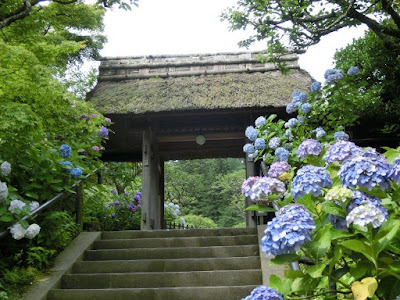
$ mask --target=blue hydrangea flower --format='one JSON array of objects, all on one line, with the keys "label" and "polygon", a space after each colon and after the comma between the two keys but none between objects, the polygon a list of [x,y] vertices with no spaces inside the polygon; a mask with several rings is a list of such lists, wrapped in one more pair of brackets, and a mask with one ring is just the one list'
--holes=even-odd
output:
[{"label": "blue hydrangea flower", "polygon": [[307,194],[311,194],[315,196],[320,196],[323,188],[329,187],[333,184],[329,174],[325,168],[307,165],[299,169],[295,177],[293,178],[291,192],[295,199],[302,198]]},{"label": "blue hydrangea flower", "polygon": [[272,164],[271,165],[268,171],[268,176],[274,178],[279,178],[284,172],[288,172],[291,170],[291,166],[285,161],[281,161],[279,162],[275,162]]},{"label": "blue hydrangea flower", "polygon": [[367,152],[367,157],[364,156],[364,151],[361,151],[357,156],[347,161],[343,164],[338,172],[339,179],[344,187],[356,188],[357,187],[364,187],[371,191],[375,186],[379,186],[381,190],[390,189],[390,178],[392,170],[391,166],[384,158],[377,156],[369,157],[370,153]]},{"label": "blue hydrangea flower", "polygon": [[258,117],[255,121],[255,126],[258,127],[259,127],[266,124],[266,120],[265,117],[262,116]]},{"label": "blue hydrangea flower", "polygon": [[301,109],[303,113],[308,114],[311,110],[311,105],[308,103],[304,103],[303,105],[302,103]]},{"label": "blue hydrangea flower", "polygon": [[296,104],[290,103],[286,106],[286,112],[289,114],[291,114],[297,111],[297,106],[295,105]]},{"label": "blue hydrangea flower", "polygon": [[278,147],[277,149],[276,147],[275,154],[274,152],[277,161],[287,161],[289,157],[290,154],[289,151],[282,147]]},{"label": "blue hydrangea flower", "polygon": [[347,223],[345,218],[329,214],[329,219],[332,225],[337,229],[348,232]]},{"label": "blue hydrangea flower", "polygon": [[348,204],[346,208],[347,215],[348,214],[355,208],[364,204],[369,204],[374,205],[376,209],[381,210],[381,211],[385,218],[388,218],[388,212],[386,208],[382,205],[382,202],[378,197],[366,194],[366,193],[356,190],[354,190],[353,192],[352,190],[353,196],[351,200]]},{"label": "blue hydrangea flower", "polygon": [[313,82],[311,85],[311,92],[315,92],[314,93],[320,90],[321,88],[321,82],[315,81],[317,82]]},{"label": "blue hydrangea flower", "polygon": [[256,150],[252,153],[250,154],[248,154],[248,158],[253,159],[258,156],[259,152],[260,151]]},{"label": "blue hydrangea flower", "polygon": [[357,66],[353,66],[349,68],[347,74],[350,76],[355,76],[359,74],[359,68]]},{"label": "blue hydrangea flower", "polygon": [[326,133],[322,127],[318,127],[318,129],[317,127],[315,131],[316,135],[316,138],[319,139],[326,135]]},{"label": "blue hydrangea flower", "polygon": [[244,145],[243,148],[243,152],[250,154],[254,153],[255,149],[253,145],[249,143],[248,143]]},{"label": "blue hydrangea flower", "polygon": [[82,174],[82,170],[79,168],[73,168],[70,173],[73,178],[77,178],[81,176]]},{"label": "blue hydrangea flower", "polygon": [[347,225],[349,227],[351,223],[358,225],[363,227],[369,225],[367,224],[372,224],[373,227],[376,228],[380,227],[387,219],[383,214],[382,210],[376,208],[376,206],[370,203],[368,203],[359,206],[353,209],[346,217]]},{"label": "blue hydrangea flower", "polygon": [[288,120],[288,124],[289,128],[292,128],[296,127],[297,123],[298,125],[298,120],[296,118],[292,118]]},{"label": "blue hydrangea flower", "polygon": [[338,141],[338,142],[330,146],[324,156],[324,159],[327,164],[330,164],[336,161],[342,163],[358,155],[362,150],[363,149],[357,146],[352,142],[344,141]]},{"label": "blue hydrangea flower", "polygon": [[70,156],[72,151],[70,146],[65,144],[61,145],[61,146],[59,150],[59,153],[60,157],[67,158]]},{"label": "blue hydrangea flower", "polygon": [[104,137],[103,138],[108,136],[109,134],[109,132],[107,128],[103,126],[102,125],[99,131],[98,130],[98,134],[100,137]]},{"label": "blue hydrangea flower", "polygon": [[392,165],[392,170],[390,174],[391,180],[395,181],[398,185],[400,181],[400,156],[398,156],[394,161]]},{"label": "blue hydrangea flower", "polygon": [[255,140],[254,147],[255,149],[260,150],[265,149],[265,140],[262,138],[258,138]]},{"label": "blue hydrangea flower", "polygon": [[315,227],[315,223],[311,216],[310,212],[302,205],[298,204],[292,204],[284,207],[278,211],[276,217],[272,219],[272,221],[268,222],[265,232],[265,236],[262,238],[261,245],[261,250],[265,252],[268,255],[275,255],[295,253],[307,241],[311,240],[312,231]]},{"label": "blue hydrangea flower", "polygon": [[338,141],[348,141],[349,139],[349,135],[344,132],[345,131],[339,131],[334,133],[334,139],[336,139]]},{"label": "blue hydrangea flower", "polygon": [[245,131],[245,135],[249,140],[253,142],[257,139],[258,133],[256,129],[252,126],[248,126]]},{"label": "blue hydrangea flower", "polygon": [[113,202],[114,207],[115,206],[119,206],[120,205],[120,201],[116,200]]},{"label": "blue hydrangea flower", "polygon": [[116,214],[114,212],[112,215],[111,213],[111,218],[115,219],[116,218]]},{"label": "blue hydrangea flower", "polygon": [[65,167],[64,171],[68,173],[70,173],[72,169],[73,168],[68,168],[73,166],[73,164],[69,161],[63,161],[59,163],[64,167]]},{"label": "blue hydrangea flower", "polygon": [[305,92],[301,92],[298,97],[299,97],[301,102],[303,103],[307,101],[307,94]]},{"label": "blue hydrangea flower", "polygon": [[1,175],[7,177],[11,172],[11,164],[9,162],[5,161],[0,165],[0,171]]},{"label": "blue hydrangea flower", "polygon": [[273,194],[277,194],[282,196],[285,192],[286,191],[285,184],[281,181],[275,178],[267,177],[259,177],[254,183],[251,188],[249,194],[250,199],[254,201],[260,199],[267,197]]},{"label": "blue hydrangea flower", "polygon": [[340,80],[343,78],[343,71],[338,69],[330,69],[325,72],[324,77],[326,78],[326,82],[327,84],[331,84]]},{"label": "blue hydrangea flower", "polygon": [[322,151],[322,147],[321,143],[315,140],[311,139],[308,139],[304,141],[299,145],[297,152],[299,158],[305,158],[309,155],[319,155]]},{"label": "blue hydrangea flower", "polygon": [[274,149],[278,148],[281,142],[281,139],[278,137],[273,137],[269,142],[268,144],[269,148]]},{"label": "blue hydrangea flower", "polygon": [[262,285],[252,290],[250,295],[245,298],[241,299],[244,300],[283,300],[283,296],[272,288]]},{"label": "blue hydrangea flower", "polygon": [[299,124],[303,124],[305,119],[305,117],[300,115],[298,117],[297,115],[297,120]]},{"label": "blue hydrangea flower", "polygon": [[292,133],[290,129],[287,129],[285,132],[285,137],[290,138],[292,135]]},{"label": "blue hydrangea flower", "polygon": [[292,93],[292,98],[294,98],[300,95],[301,93],[301,91],[297,89]]}]

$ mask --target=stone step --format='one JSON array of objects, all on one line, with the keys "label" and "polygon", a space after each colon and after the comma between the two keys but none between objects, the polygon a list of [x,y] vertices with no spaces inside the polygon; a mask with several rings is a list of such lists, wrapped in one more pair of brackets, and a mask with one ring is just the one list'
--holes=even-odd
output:
[{"label": "stone step", "polygon": [[234,286],[194,287],[164,288],[146,289],[77,289],[73,290],[63,289],[56,289],[49,291],[48,300],[128,300],[206,300],[238,300],[243,298],[250,294],[253,289],[259,285],[238,286]]},{"label": "stone step", "polygon": [[94,241],[93,249],[114,249],[137,248],[151,248],[174,247],[196,247],[219,246],[248,245],[259,243],[257,235],[240,235],[238,236],[217,236],[195,237],[181,237],[159,238],[148,238],[126,239],[115,239]]},{"label": "stone step", "polygon": [[102,239],[122,239],[145,238],[183,237],[196,236],[233,236],[242,235],[257,234],[257,228],[219,228],[217,229],[199,229],[177,230],[165,230],[143,231],[111,231],[102,233]]},{"label": "stone step", "polygon": [[73,273],[121,273],[144,272],[167,272],[200,271],[223,270],[255,269],[259,269],[261,265],[259,256],[250,256],[248,257],[211,258],[173,259],[158,259],[136,260],[125,260],[103,261],[83,261],[75,263],[73,267]]},{"label": "stone step", "polygon": [[260,269],[251,269],[249,270],[198,271],[184,272],[148,272],[126,273],[86,274],[70,274],[62,276],[62,288],[67,289],[84,289],[88,288],[93,289],[116,288],[149,288],[172,287],[186,287],[217,286],[229,286],[252,285],[262,284],[262,274]]},{"label": "stone step", "polygon": [[106,260],[126,260],[149,259],[168,259],[191,258],[212,258],[218,257],[222,258],[227,257],[240,257],[255,256],[259,255],[259,247],[257,243],[256,245],[222,246],[200,247],[157,248],[117,249],[87,250],[84,256],[85,260],[95,261]]}]

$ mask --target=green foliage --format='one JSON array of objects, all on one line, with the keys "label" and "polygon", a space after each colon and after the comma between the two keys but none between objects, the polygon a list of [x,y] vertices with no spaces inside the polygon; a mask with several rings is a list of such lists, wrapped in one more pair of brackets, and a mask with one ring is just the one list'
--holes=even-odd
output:
[{"label": "green foliage", "polygon": [[241,159],[207,159],[203,160],[179,161],[170,161],[165,164],[165,200],[171,202],[178,204],[183,215],[188,214],[199,215],[210,218],[217,223],[219,227],[230,227],[243,221],[244,219],[244,199],[240,191],[240,185],[245,177],[244,165]]},{"label": "green foliage", "polygon": [[[384,42],[387,49],[398,49],[399,42],[400,24],[399,6],[393,2],[375,2],[368,0],[360,1],[356,3],[351,1],[338,1],[330,0],[326,1],[278,0],[238,0],[237,6],[226,10],[222,15],[222,19],[229,21],[231,30],[245,29],[252,26],[256,33],[240,43],[241,46],[248,46],[256,41],[266,40],[271,52],[275,54],[285,52],[284,47],[300,50],[318,43],[322,37],[343,28],[365,24]],[[383,23],[375,20],[390,20],[393,22]]]},{"label": "green foliage", "polygon": [[33,247],[28,250],[27,255],[27,263],[33,267],[40,269],[44,269],[50,266],[51,262],[51,260],[56,252],[58,251],[54,250],[48,250],[42,247]]},{"label": "green foliage", "polygon": [[361,111],[362,118],[363,122],[360,126],[364,132],[366,125],[372,122],[379,124],[378,128],[383,129],[384,133],[394,132],[399,133],[400,127],[398,123],[400,107],[400,58],[397,51],[386,48],[383,42],[375,33],[368,31],[363,37],[353,41],[353,43],[335,53],[335,62],[337,67],[345,70],[353,66],[360,66],[359,80],[365,82],[364,90],[370,91],[371,97],[369,101],[365,101],[363,105],[358,107]]},{"label": "green foliage", "polygon": [[65,212],[56,211],[46,212],[42,222],[41,223],[41,230],[38,236],[37,241],[38,244],[48,249],[53,249],[60,250],[67,246],[78,233],[76,224],[73,218],[69,214]]},{"label": "green foliage", "polygon": [[211,218],[205,217],[198,215],[189,214],[182,217],[185,219],[185,225],[188,225],[189,227],[200,228],[215,228],[218,226],[217,225]]}]

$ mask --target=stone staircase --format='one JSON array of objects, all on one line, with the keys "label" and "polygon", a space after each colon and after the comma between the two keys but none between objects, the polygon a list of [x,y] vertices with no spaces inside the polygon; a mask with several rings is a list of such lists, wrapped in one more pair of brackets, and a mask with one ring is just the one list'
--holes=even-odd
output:
[{"label": "stone staircase", "polygon": [[67,274],[62,277],[61,288],[50,290],[47,299],[54,300],[99,300],[108,299],[117,300],[121,299],[160,300],[199,300],[203,299],[234,300],[244,298],[254,288],[262,283],[262,279],[257,232],[257,228],[225,228],[221,229],[201,229],[158,231],[136,231],[104,232],[101,239],[94,242],[93,249],[85,252],[83,260],[75,263],[71,274]]}]

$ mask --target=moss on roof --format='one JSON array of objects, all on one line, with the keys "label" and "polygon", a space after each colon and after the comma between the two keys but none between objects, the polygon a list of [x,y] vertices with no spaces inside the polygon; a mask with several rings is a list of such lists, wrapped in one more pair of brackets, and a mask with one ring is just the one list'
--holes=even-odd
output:
[{"label": "moss on roof", "polygon": [[139,114],[149,112],[158,112],[178,110],[218,109],[233,108],[268,107],[283,107],[290,101],[290,95],[294,89],[307,90],[311,82],[311,77],[306,73],[296,69],[290,71],[290,75],[285,76],[278,71],[259,73],[233,73],[217,75],[160,78],[125,80],[127,81],[107,81],[99,82],[93,91],[88,95],[88,99],[100,111],[105,114],[122,113],[132,113]]}]

